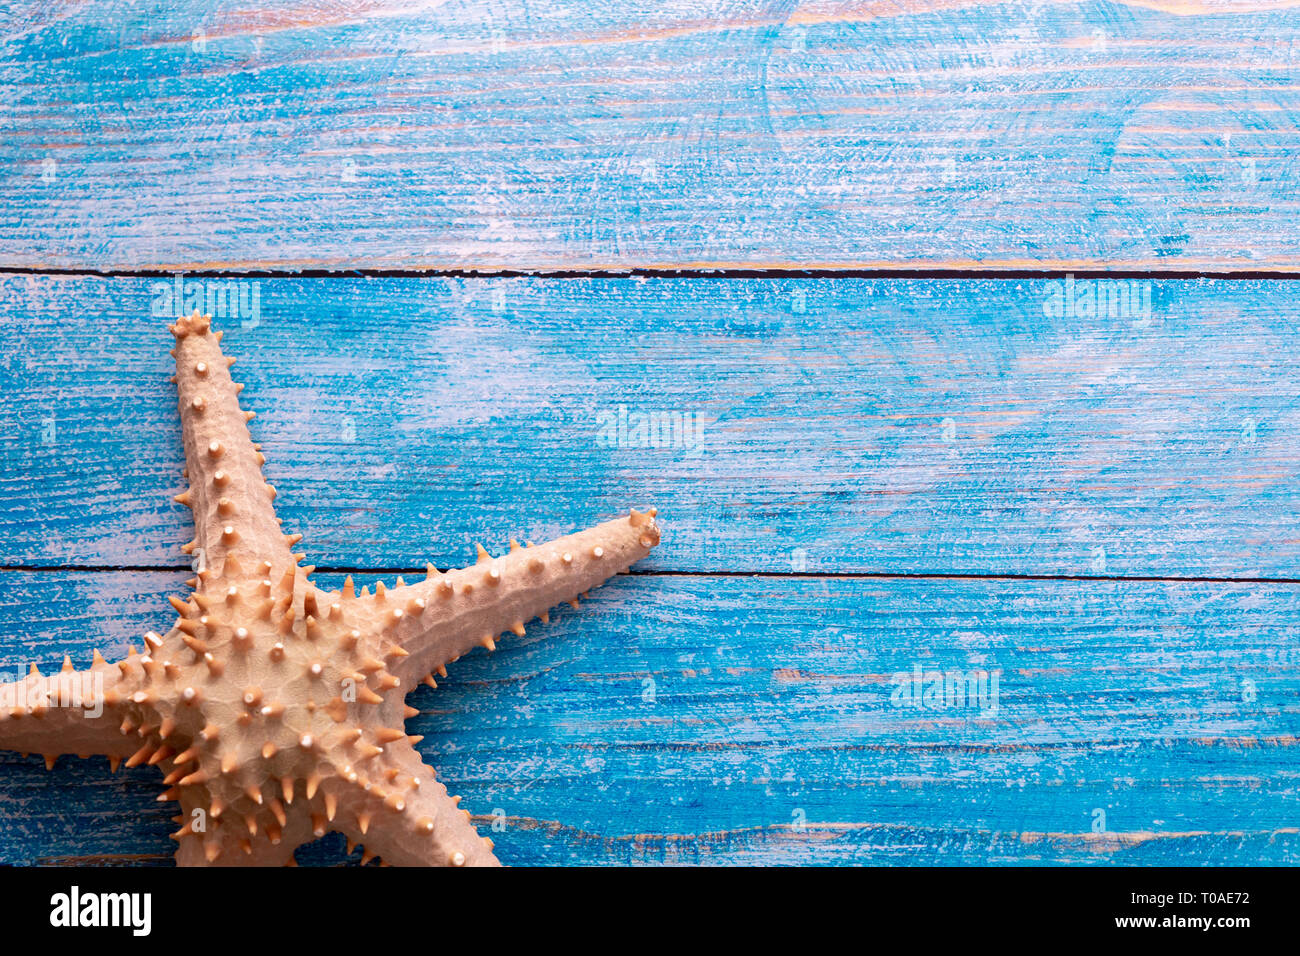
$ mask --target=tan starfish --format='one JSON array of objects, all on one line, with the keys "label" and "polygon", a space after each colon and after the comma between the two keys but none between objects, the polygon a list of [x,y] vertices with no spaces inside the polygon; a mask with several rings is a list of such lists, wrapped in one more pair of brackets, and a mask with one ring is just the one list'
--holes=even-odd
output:
[{"label": "tan starfish", "polygon": [[169,789],[158,799],[179,801],[178,864],[292,864],[295,847],[334,830],[389,865],[495,865],[491,840],[482,838],[416,750],[402,724],[416,712],[404,704],[405,693],[478,645],[490,649],[505,630],[522,636],[526,622],[600,584],[646,555],[660,541],[653,510],[620,518],[540,546],[521,547],[512,540],[509,553],[494,559],[479,545],[477,565],[441,574],[430,565],[424,582],[356,593],[350,577],[339,592],[318,590],[293,547],[302,536],[282,534],[272,504],[276,492],[262,477],[263,456],[250,436],[229,367],[207,317],[197,313],[172,325],[189,489],[177,498],[193,511],[197,535],[183,550],[195,555],[197,571],[188,600],[170,599],[180,617],[165,635],[145,634],[143,650],[111,665],[96,652],[90,669],[76,672],[66,656],[60,673],[43,678],[34,665],[26,678],[0,688],[0,748],[45,754],[48,767],[61,753],[108,755],[113,765],[157,765]]}]

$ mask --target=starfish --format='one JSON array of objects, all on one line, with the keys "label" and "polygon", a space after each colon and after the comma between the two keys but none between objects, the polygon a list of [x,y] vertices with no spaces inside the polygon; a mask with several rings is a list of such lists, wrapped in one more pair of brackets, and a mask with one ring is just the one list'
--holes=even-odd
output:
[{"label": "starfish", "polygon": [[648,554],[660,539],[654,510],[629,514],[543,545],[522,547],[512,539],[508,553],[494,558],[479,544],[476,564],[442,574],[430,564],[423,582],[356,591],[350,575],[338,592],[319,589],[294,548],[302,536],[283,534],[272,504],[277,493],[262,477],[264,457],[246,427],[254,412],[242,410],[218,331],[198,311],[171,326],[189,489],[175,498],[193,512],[197,536],[181,549],[195,557],[189,597],[168,599],[179,616],[167,634],[145,633],[143,648],[112,664],[95,651],[91,668],[78,672],[66,656],[58,674],[42,676],[34,663],[26,678],[0,687],[0,748],[44,754],[49,768],[59,754],[107,755],[112,766],[154,765],[165,774],[160,800],[179,802],[176,860],[179,865],[293,865],[295,848],[328,832],[341,832],[370,859],[393,865],[496,865],[493,847],[423,761],[403,725],[417,711],[405,705],[404,694],[422,680],[436,687],[432,676],[478,645],[491,651],[503,631],[523,636],[525,623],[587,592]]}]

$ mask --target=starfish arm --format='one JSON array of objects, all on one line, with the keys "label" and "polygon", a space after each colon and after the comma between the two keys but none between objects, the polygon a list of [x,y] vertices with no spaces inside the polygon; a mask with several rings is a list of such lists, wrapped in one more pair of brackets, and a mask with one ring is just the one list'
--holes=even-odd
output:
[{"label": "starfish arm", "polygon": [[44,754],[49,766],[58,755],[68,753],[84,756],[105,755],[116,761],[133,753],[140,745],[134,738],[128,739],[121,728],[124,710],[118,686],[121,675],[117,668],[107,664],[96,654],[96,664],[87,670],[74,670],[66,657],[63,670],[45,677],[33,666],[31,673],[21,680],[0,684],[0,749]]},{"label": "starfish arm", "polygon": [[223,812],[214,817],[210,798],[194,787],[180,788],[180,813],[172,819],[181,828],[170,836],[178,843],[175,858],[178,866],[278,866],[295,865],[294,854],[297,847],[310,842],[325,831],[312,832],[317,823],[300,807],[278,807],[285,820],[281,827],[276,817],[268,826],[249,826],[238,811]]},{"label": "starfish arm", "polygon": [[201,573],[201,590],[219,584],[224,588],[244,580],[263,577],[276,580],[297,563],[291,549],[298,539],[284,536],[273,508],[274,491],[261,474],[264,457],[252,441],[246,422],[254,415],[241,409],[237,398],[242,386],[233,382],[228,368],[235,360],[225,358],[220,347],[221,334],[212,332],[208,317],[195,314],[178,320],[169,328],[177,341],[173,348],[189,488],[176,499],[192,509],[196,530],[196,538],[182,549],[189,553],[198,553],[201,572],[210,569],[220,572],[219,581],[210,573]]},{"label": "starfish arm", "polygon": [[499,866],[491,840],[478,835],[468,812],[458,808],[459,798],[451,797],[444,785],[435,779],[434,771],[424,764],[407,737],[384,745],[383,754],[365,763],[364,773],[349,790],[343,792],[333,827],[346,835],[350,844],[364,845],[366,861],[373,855],[394,866]]},{"label": "starfish arm", "polygon": [[652,512],[631,514],[542,545],[522,547],[513,542],[509,554],[494,559],[479,545],[479,562],[467,568],[442,574],[431,568],[425,581],[385,592],[381,590],[361,604],[374,654],[394,660],[389,669],[407,689],[430,672],[440,670],[476,646],[495,647],[495,639],[507,630],[522,636],[525,622],[540,616],[545,622],[549,609],[566,600],[576,606],[577,598],[645,557],[661,537]]},{"label": "starfish arm", "polygon": [[273,512],[274,491],[262,477],[263,456],[251,439],[227,362],[207,317],[196,313],[171,325],[189,488],[176,499],[192,508],[197,535],[185,549],[199,561],[189,598],[169,598],[178,618],[166,634],[144,634],[144,649],[110,665],[96,652],[91,668],[77,672],[66,657],[61,671],[46,678],[36,668],[24,679],[0,685],[0,748],[42,753],[49,767],[60,753],[107,755],[112,763],[157,766],[167,789],[158,799],[179,802],[176,860],[180,865],[292,864],[296,847],[333,830],[366,845],[366,858],[402,865],[495,865],[491,846],[421,760],[401,722],[415,713],[401,698],[416,680],[508,630],[522,635],[524,622],[584,593],[646,556],[660,540],[653,512],[627,516],[538,547],[511,545],[511,553],[495,560],[479,547],[479,564],[412,585],[356,595],[350,578],[339,592],[317,590]]}]

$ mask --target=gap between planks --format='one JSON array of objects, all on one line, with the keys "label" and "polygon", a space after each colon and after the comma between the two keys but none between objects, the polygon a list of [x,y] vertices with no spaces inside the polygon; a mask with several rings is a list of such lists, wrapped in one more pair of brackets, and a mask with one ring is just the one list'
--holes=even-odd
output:
[{"label": "gap between planks", "polygon": [[[1300,577],[1068,574],[936,572],[789,572],[714,570],[630,569],[620,574],[635,577],[714,577],[780,579],[1032,581],[1264,584],[1300,585]],[[143,565],[85,565],[47,564],[43,565],[0,565],[0,573],[193,573],[191,566]],[[404,575],[423,575],[427,567],[374,567],[317,565],[312,572],[318,574]]]},{"label": "gap between planks", "polygon": [[554,269],[438,268],[418,269],[346,268],[333,269],[280,267],[276,268],[239,268],[179,267],[172,269],[123,270],[117,269],[24,267],[0,265],[0,275],[17,275],[113,278],[170,278],[178,273],[197,278],[220,277],[310,279],[347,278],[465,278],[478,279],[511,278],[561,279],[638,278],[710,279],[892,279],[1013,280],[1062,278],[1069,276],[1084,279],[1218,280],[1237,281],[1300,281],[1300,270],[1280,268],[1257,270],[1172,269],[1111,268],[1083,262],[1078,266],[1047,266],[1036,268],[890,267],[857,267],[827,268],[797,266],[755,268],[723,264],[682,267],[641,267],[558,270]]}]

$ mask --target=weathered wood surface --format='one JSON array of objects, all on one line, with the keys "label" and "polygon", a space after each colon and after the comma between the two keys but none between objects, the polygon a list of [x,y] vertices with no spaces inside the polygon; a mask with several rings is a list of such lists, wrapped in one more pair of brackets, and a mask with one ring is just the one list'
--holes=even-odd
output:
[{"label": "weathered wood surface", "polygon": [[[798,863],[938,864],[1033,863],[1239,864],[1300,862],[1296,753],[1300,717],[1300,585],[1200,582],[1033,581],[681,576],[625,576],[521,639],[507,638],[493,656],[477,651],[457,664],[435,692],[421,686],[408,699],[423,712],[407,728],[426,737],[419,748],[491,834],[505,863]],[[111,776],[106,761],[66,757],[48,774],[40,758],[0,755],[0,861],[166,862],[169,807],[155,803],[159,773],[150,767]],[[32,659],[53,668],[66,652],[83,665],[96,645],[113,651],[167,620],[165,595],[181,589],[183,574],[154,572],[2,572],[0,581],[0,663],[13,672]],[[923,669],[1002,671],[996,709],[907,707],[893,702],[893,674]],[[341,861],[341,840],[302,850],[302,862]]]},{"label": "weathered wood surface", "polygon": [[1300,147],[1300,20],[1287,2],[985,3],[796,0],[589,4],[332,2],[293,6],[190,2],[154,6],[122,3],[11,3],[0,16],[0,266],[84,269],[434,268],[544,270],[699,267],[1058,267],[1296,270],[1300,228],[1294,187]]},{"label": "weathered wood surface", "polygon": [[[1296,282],[1162,281],[1150,285],[1151,313],[1094,317],[1064,317],[1045,316],[1048,281],[333,278],[257,279],[259,315],[219,318],[264,449],[286,527],[304,533],[313,561],[323,566],[395,569],[466,563],[478,538],[495,550],[511,535],[541,541],[635,506],[658,505],[669,533],[646,567],[677,571],[719,571],[1294,577],[1300,564],[1299,407]],[[179,567],[191,517],[169,498],[182,489],[182,457],[165,318],[151,314],[160,279],[11,276],[0,279],[0,423],[6,462],[0,487],[0,564],[8,566]],[[700,429],[659,433],[665,448],[619,422],[620,407],[630,416],[663,412]]]},{"label": "weathered wood surface", "polygon": [[[281,277],[242,279],[238,309],[200,301],[226,332],[287,526],[322,567],[389,570],[467,562],[474,541],[551,537],[635,505],[658,504],[667,535],[651,560],[545,627],[459,662],[442,686],[412,693],[422,750],[491,832],[505,863],[1300,863],[1300,585],[1297,282],[1133,280],[1137,300],[1099,306],[1074,285],[1062,310],[1047,279]],[[769,269],[1297,270],[1300,22],[1289,1],[1104,3],[797,0],[657,4],[339,2],[288,7],[218,4],[28,3],[0,10],[0,267],[71,273],[0,276],[0,670],[109,653],[168,618],[164,596],[180,588],[189,514],[173,503],[182,464],[160,277],[88,277],[88,271]],[[0,754],[0,862],[167,863],[173,846],[155,772]],[[894,679],[913,670],[1001,674],[996,705],[901,706]],[[341,862],[341,839],[304,849],[302,862]],[[642,415],[678,429],[637,430]],[[201,293],[231,291],[210,274]]]}]

